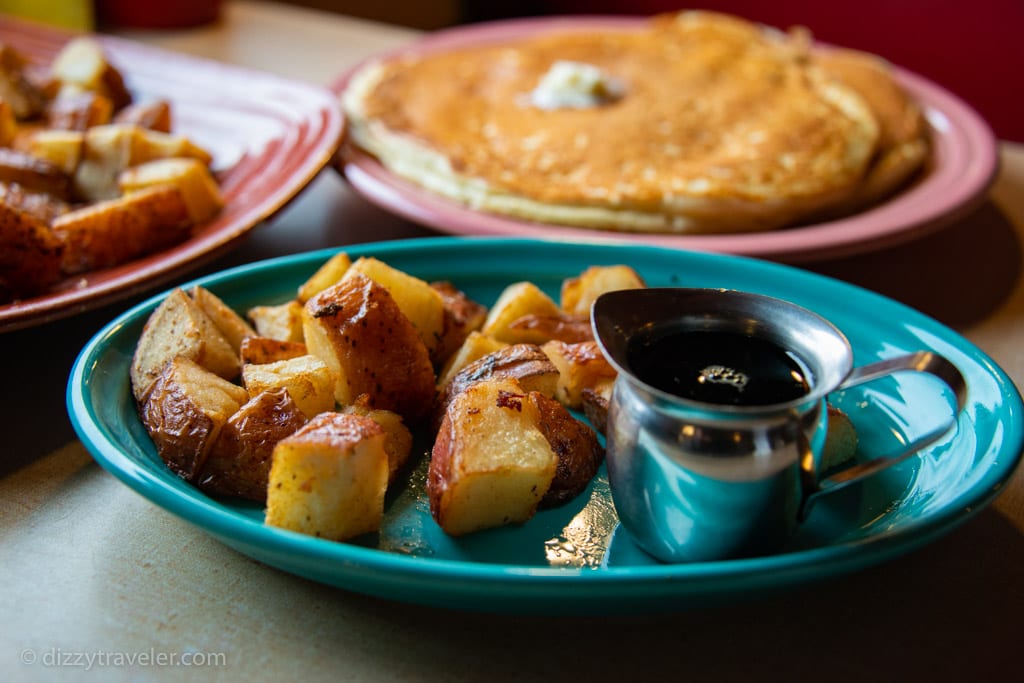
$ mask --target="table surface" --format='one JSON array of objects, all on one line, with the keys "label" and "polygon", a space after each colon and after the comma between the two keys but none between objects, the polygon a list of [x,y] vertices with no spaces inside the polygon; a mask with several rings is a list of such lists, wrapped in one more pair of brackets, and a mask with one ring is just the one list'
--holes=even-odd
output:
[{"label": "table surface", "polygon": [[[906,556],[839,580],[734,605],[655,616],[556,618],[471,614],[398,604],[316,584],[258,564],[143,499],[100,468],[76,439],[64,408],[64,387],[75,354],[101,326],[133,302],[127,301],[59,322],[2,335],[2,376],[6,378],[0,412],[4,442],[0,464],[0,613],[0,679],[43,680],[93,669],[112,679],[195,677],[358,680],[533,680],[570,671],[582,680],[634,680],[638,675],[677,680],[794,680],[814,676],[830,681],[903,676],[915,680],[1019,680],[1017,623],[1024,610],[1024,473],[1018,471],[995,502],[952,533]],[[1000,174],[984,206],[948,229],[902,246],[866,255],[806,264],[802,267],[868,287],[923,311],[957,330],[993,357],[1019,386],[1024,386],[1024,293],[1021,270],[1024,229],[1024,146],[1002,144]],[[406,29],[276,4],[227,2],[219,24],[185,31],[119,33],[142,42],[326,85],[358,60],[417,37]],[[335,171],[327,168],[282,214],[256,229],[238,249],[189,277],[265,257],[328,246],[436,234],[390,215],[354,195]],[[198,653],[207,666],[180,666],[182,653]],[[160,658],[178,657],[178,664],[151,665]],[[129,666],[128,657],[149,659]]]}]

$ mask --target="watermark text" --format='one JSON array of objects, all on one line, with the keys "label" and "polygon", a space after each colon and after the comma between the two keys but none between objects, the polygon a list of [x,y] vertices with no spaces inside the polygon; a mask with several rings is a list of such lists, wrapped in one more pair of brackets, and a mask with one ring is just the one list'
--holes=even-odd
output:
[{"label": "watermark text", "polygon": [[20,660],[23,665],[35,665],[50,668],[80,668],[86,670],[101,668],[161,667],[227,667],[227,653],[197,651],[175,652],[160,651],[153,648],[141,651],[87,650],[67,650],[55,647],[38,650],[29,648],[21,650]]}]

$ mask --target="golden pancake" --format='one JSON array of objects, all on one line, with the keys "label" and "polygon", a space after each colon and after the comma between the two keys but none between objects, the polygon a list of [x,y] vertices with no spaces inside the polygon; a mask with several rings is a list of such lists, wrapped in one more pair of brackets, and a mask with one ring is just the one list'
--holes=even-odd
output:
[{"label": "golden pancake", "polygon": [[923,164],[929,154],[930,148],[927,124],[920,108],[893,79],[891,66],[878,56],[841,47],[817,51],[812,59],[826,72],[862,95],[875,115],[879,125],[879,139],[875,157],[857,193],[847,205],[834,207],[834,212],[859,208],[884,198],[905,184]]},{"label": "golden pancake", "polygon": [[437,193],[482,210],[543,222],[627,231],[691,233],[764,230],[792,224],[805,217],[858,201],[883,133],[867,97],[808,57],[807,40],[714,12],[685,12],[655,17],[640,28],[561,31],[504,43],[374,62],[355,74],[343,96],[352,142],[378,158],[392,172]]}]

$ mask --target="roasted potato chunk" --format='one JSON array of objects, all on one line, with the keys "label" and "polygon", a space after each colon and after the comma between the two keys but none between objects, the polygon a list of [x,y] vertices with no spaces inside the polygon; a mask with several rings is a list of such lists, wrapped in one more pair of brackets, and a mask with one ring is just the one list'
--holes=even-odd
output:
[{"label": "roasted potato chunk", "polygon": [[191,297],[200,309],[213,321],[215,325],[236,352],[240,352],[242,344],[245,339],[256,335],[255,331],[246,321],[214,294],[204,287],[196,286],[190,292]]},{"label": "roasted potato chunk", "polygon": [[62,95],[48,102],[45,109],[45,114],[47,125],[50,129],[76,131],[84,131],[91,127],[110,123],[113,115],[113,103],[107,96],[94,92],[75,92]]},{"label": "roasted potato chunk", "polygon": [[364,395],[359,397],[353,404],[343,407],[340,412],[349,413],[370,417],[381,426],[385,433],[385,449],[388,455],[389,471],[389,484],[393,482],[408,463],[411,457],[413,444],[413,434],[405,424],[400,415],[391,411],[371,408],[368,404],[368,397]]},{"label": "roasted potato chunk", "polygon": [[18,122],[9,103],[4,100],[0,94],[0,146],[6,147],[10,146],[18,134]]},{"label": "roasted potato chunk", "polygon": [[172,127],[171,104],[165,100],[155,100],[150,102],[130,104],[114,114],[113,123],[133,125],[146,129],[170,134]]},{"label": "roasted potato chunk", "polygon": [[0,202],[0,296],[1,303],[38,294],[58,282],[61,276],[60,267],[63,244],[40,218],[13,207],[4,202]]},{"label": "roasted potato chunk", "polygon": [[426,282],[392,267],[377,259],[369,257],[361,257],[352,264],[344,277],[348,277],[352,273],[360,273],[386,288],[400,310],[412,324],[428,352],[432,354],[440,344],[444,325],[444,303],[440,293]]},{"label": "roasted potato chunk", "polygon": [[295,342],[304,342],[302,305],[293,299],[292,301],[277,305],[256,306],[247,311],[247,316],[259,336],[282,341]]},{"label": "roasted potato chunk", "polygon": [[315,295],[339,281],[351,265],[351,260],[346,252],[338,252],[331,257],[305,282],[299,288],[297,294],[298,301],[303,304]]},{"label": "roasted potato chunk", "polygon": [[222,429],[228,420],[249,397],[244,389],[219,377],[191,360],[178,356],[167,363],[147,393],[140,410],[141,419],[154,442],[160,456],[170,469],[183,478],[194,483]]},{"label": "roasted potato chunk", "polygon": [[292,434],[306,423],[307,419],[284,388],[274,388],[254,395],[231,416],[221,430],[202,467],[196,481],[198,487],[210,494],[240,497],[261,502],[266,500],[273,449],[279,441]]},{"label": "roasted potato chunk", "polygon": [[538,424],[542,418],[538,406],[514,379],[492,379],[475,383],[457,396],[447,408],[432,451],[428,474],[427,489],[432,516],[446,533],[457,536],[488,528],[524,522],[533,516],[555,477],[559,460]]},{"label": "roasted potato chunk", "polygon": [[577,343],[593,339],[593,333],[589,317],[560,312],[552,315],[528,314],[509,322],[507,329],[507,334],[525,339],[530,339],[537,343],[544,343],[548,340],[557,340],[569,343]]},{"label": "roasted potato chunk", "polygon": [[96,203],[65,213],[54,220],[52,227],[54,233],[63,240],[62,269],[67,274],[74,274],[120,264],[173,245],[186,239],[190,234],[192,224],[179,189],[171,185],[150,188],[121,198]]},{"label": "roasted potato chunk", "polygon": [[42,110],[45,100],[43,92],[29,79],[26,71],[27,63],[24,57],[14,49],[7,45],[0,43],[0,98],[10,106],[15,118],[22,120],[32,118],[39,114]]},{"label": "roasted potato chunk", "polygon": [[304,343],[278,340],[257,336],[251,336],[243,339],[240,348],[240,355],[242,364],[261,364],[290,359],[308,354],[308,349]]},{"label": "roasted potato chunk", "polygon": [[588,341],[572,344],[554,340],[544,344],[541,348],[558,370],[559,376],[555,398],[569,409],[580,409],[583,404],[583,389],[594,388],[604,383],[615,379],[617,372],[606,359],[596,341]]},{"label": "roasted potato chunk", "polygon": [[320,414],[290,436],[278,442],[274,449],[267,491],[266,524],[314,536],[341,541],[378,530],[383,517],[384,498],[388,477],[388,458],[384,447],[385,437],[383,429],[373,420],[365,416],[332,412]]},{"label": "roasted potato chunk", "polygon": [[124,84],[122,74],[108,61],[100,43],[90,36],[80,36],[72,39],[64,46],[51,63],[51,75],[68,91],[94,91],[104,95],[110,99],[115,110],[119,110],[131,102],[131,96]]},{"label": "roasted potato chunk", "polygon": [[545,332],[529,329],[515,329],[511,327],[513,323],[527,316],[534,316],[560,318],[564,313],[555,302],[542,290],[532,282],[524,281],[510,285],[505,288],[489,311],[481,330],[483,334],[512,344],[523,343],[542,343],[551,339]]},{"label": "roasted potato chunk", "polygon": [[827,404],[827,415],[828,421],[827,434],[821,457],[821,469],[826,470],[841,465],[855,456],[858,443],[858,437],[855,427],[847,414],[837,407]]},{"label": "roasted potato chunk", "polygon": [[518,344],[508,346],[488,354],[467,365],[450,380],[439,392],[434,413],[434,426],[438,426],[451,401],[470,386],[480,381],[495,378],[511,378],[517,380],[524,391],[537,391],[549,397],[553,397],[557,389],[558,371],[540,347],[530,344]]},{"label": "roasted potato chunk", "polygon": [[207,166],[213,161],[209,153],[182,136],[163,133],[125,124],[108,124],[89,128],[85,133],[81,160],[76,169],[73,181],[73,189],[78,198],[85,201],[97,201],[118,197],[121,192],[118,182],[119,175],[126,169],[155,160],[176,157],[197,159]]},{"label": "roasted potato chunk", "polygon": [[125,169],[117,176],[117,183],[121,193],[128,194],[149,187],[160,185],[173,185],[179,189],[187,208],[190,219],[196,224],[205,223],[219,213],[224,207],[224,200],[217,183],[206,164],[196,158],[182,158],[174,157],[154,160]]},{"label": "roasted potato chunk", "polygon": [[[48,226],[57,218],[70,210],[70,204],[49,194],[27,190],[19,185],[0,182],[0,203],[5,204],[8,210],[12,209],[26,213],[42,222],[47,232],[51,232]],[[9,242],[4,242],[0,244],[10,244],[13,251],[17,249],[13,240]]]},{"label": "roasted potato chunk", "polygon": [[590,483],[604,459],[604,450],[592,428],[574,417],[562,404],[537,392],[531,392],[527,398],[536,405],[540,416],[537,425],[557,457],[558,461],[555,476],[540,503],[541,509],[562,505],[579,495]]},{"label": "roasted potato chunk", "polygon": [[82,157],[84,145],[84,135],[81,131],[44,129],[34,132],[27,138],[26,147],[29,154],[50,164],[69,178],[73,176]]},{"label": "roasted potato chunk", "polygon": [[427,349],[415,327],[402,312],[387,288],[357,271],[350,271],[336,284],[322,291],[307,302],[303,310],[304,336],[310,352],[324,360],[336,378],[335,398],[340,405],[350,405],[360,394],[367,394],[372,407],[394,411],[411,423],[428,415],[434,400],[434,374]]},{"label": "roasted potato chunk", "polygon": [[441,295],[444,314],[440,341],[432,353],[432,361],[437,365],[446,362],[451,355],[461,348],[470,334],[479,330],[486,319],[488,311],[487,307],[471,299],[451,283],[446,281],[431,282],[431,287]]},{"label": "roasted potato chunk", "polygon": [[148,318],[133,356],[131,367],[131,382],[134,395],[137,400],[142,399],[168,362],[177,357],[182,357],[195,362],[222,378],[232,379],[238,376],[240,368],[238,357],[231,345],[214,323],[184,291],[179,288],[172,291]]},{"label": "roasted potato chunk", "polygon": [[59,168],[44,159],[38,158],[27,152],[9,148],[0,147],[0,183],[15,183],[28,190],[40,192],[64,199],[70,197],[70,177]]},{"label": "roasted potato chunk", "polygon": [[448,358],[438,375],[437,386],[442,389],[466,366],[481,357],[509,346],[508,342],[503,342],[475,331],[469,334],[457,351]]},{"label": "roasted potato chunk", "polygon": [[320,413],[333,410],[335,406],[334,391],[334,378],[328,366],[318,357],[309,354],[264,364],[247,364],[242,367],[242,382],[249,393],[253,395],[274,388],[285,388],[301,411],[310,419]]},{"label": "roasted potato chunk", "polygon": [[614,380],[610,380],[593,387],[587,387],[582,390],[582,410],[587,419],[597,432],[601,434],[606,434],[608,411],[612,392],[614,385]]},{"label": "roasted potato chunk", "polygon": [[646,284],[640,275],[631,267],[624,265],[612,265],[610,266],[591,266],[578,276],[564,281],[561,288],[560,297],[561,308],[568,313],[585,317],[589,320],[591,306],[598,297],[605,292],[625,289],[644,288]]}]

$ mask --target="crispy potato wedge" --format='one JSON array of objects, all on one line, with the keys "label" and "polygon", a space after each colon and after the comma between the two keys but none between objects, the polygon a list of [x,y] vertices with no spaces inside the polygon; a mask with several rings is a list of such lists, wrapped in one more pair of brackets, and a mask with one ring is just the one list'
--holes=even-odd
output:
[{"label": "crispy potato wedge", "polygon": [[509,346],[508,342],[503,342],[473,330],[456,352],[449,357],[438,374],[437,387],[441,390],[466,366],[472,362],[488,354]]},{"label": "crispy potato wedge", "polygon": [[568,313],[583,316],[589,320],[591,306],[596,298],[605,292],[626,289],[643,288],[647,286],[642,278],[632,267],[625,265],[612,265],[608,266],[591,266],[578,276],[563,281],[560,294],[560,307]]},{"label": "crispy potato wedge", "polygon": [[61,276],[60,268],[63,245],[60,239],[53,234],[41,218],[0,201],[0,256],[0,303],[39,294],[58,282]]},{"label": "crispy potato wedge", "polygon": [[496,378],[473,384],[453,400],[446,411],[432,451],[428,474],[427,490],[432,516],[446,533],[457,536],[488,528],[525,522],[533,516],[555,477],[559,460],[539,426],[541,415],[537,405],[514,379]]},{"label": "crispy potato wedge", "polygon": [[529,329],[515,329],[511,327],[513,323],[527,316],[560,317],[563,313],[556,303],[542,290],[532,282],[525,281],[511,284],[505,288],[491,308],[481,329],[481,333],[512,344],[523,343],[543,343],[551,338],[544,333]]},{"label": "crispy potato wedge", "polygon": [[253,396],[230,417],[220,431],[196,479],[196,485],[203,491],[216,495],[240,497],[261,502],[266,500],[273,449],[279,441],[291,435],[306,423],[307,419],[284,388],[268,389]]},{"label": "crispy potato wedge", "polygon": [[194,483],[227,420],[249,399],[245,389],[221,378],[189,359],[178,356],[165,365],[155,381],[146,393],[140,409],[140,417],[155,445],[160,456],[170,469],[183,478]]},{"label": "crispy potato wedge", "polygon": [[336,378],[335,400],[342,405],[350,405],[360,394],[367,394],[372,407],[394,411],[411,424],[428,415],[433,403],[435,390],[433,369],[428,352],[417,330],[403,313],[387,288],[358,271],[350,270],[338,283],[322,291],[307,302],[303,310],[305,340],[310,352],[324,360]]},{"label": "crispy potato wedge", "polygon": [[259,336],[277,340],[300,343],[304,342],[302,306],[298,301],[293,300],[277,305],[256,306],[247,310],[247,316]]},{"label": "crispy potato wedge", "polygon": [[308,349],[304,343],[279,340],[258,336],[251,336],[243,339],[240,348],[240,356],[242,364],[261,364],[290,359],[308,354]]},{"label": "crispy potato wedge", "polygon": [[361,257],[351,264],[344,277],[348,277],[353,273],[360,273],[386,288],[400,310],[412,324],[428,352],[432,354],[440,344],[444,326],[445,315],[444,302],[439,292],[424,281],[401,271],[375,258],[369,257]]},{"label": "crispy potato wedge", "polygon": [[168,184],[178,187],[186,204],[189,216],[195,225],[204,223],[220,213],[224,206],[224,200],[219,187],[206,164],[196,158],[183,158],[175,157],[154,160],[131,167],[120,172],[117,178],[118,187],[122,193],[129,194],[149,187]]},{"label": "crispy potato wedge", "polygon": [[248,364],[242,366],[242,383],[251,395],[274,388],[285,388],[301,411],[309,418],[323,412],[332,411],[335,407],[334,391],[335,379],[327,365],[319,357],[308,354],[293,358],[264,364]]},{"label": "crispy potato wedge", "polygon": [[343,407],[340,412],[361,415],[371,418],[381,426],[385,433],[385,449],[388,456],[389,472],[388,485],[394,482],[398,475],[406,466],[411,458],[413,443],[413,435],[411,431],[405,424],[400,415],[392,411],[371,408],[368,404],[369,396],[361,395],[353,404]]},{"label": "crispy potato wedge", "polygon": [[214,323],[236,352],[240,352],[242,344],[246,338],[256,336],[255,330],[239,315],[218,297],[206,288],[196,285],[190,292],[190,296],[197,305]]},{"label": "crispy potato wedge", "polygon": [[330,412],[320,414],[290,436],[278,442],[274,449],[267,491],[266,524],[314,536],[341,541],[378,530],[383,517],[384,499],[388,477],[388,458],[384,447],[385,437],[383,429],[373,420],[365,416]]},{"label": "crispy potato wedge", "polygon": [[559,377],[555,398],[569,409],[580,409],[583,404],[583,389],[594,388],[601,384],[615,379],[617,372],[606,359],[596,341],[586,341],[573,344],[555,340],[543,344],[541,348],[558,370]]},{"label": "crispy potato wedge", "polygon": [[62,268],[67,275],[121,264],[181,242],[189,237],[193,223],[190,219],[180,191],[175,186],[160,186],[146,189],[121,198],[100,202],[70,211],[58,217],[52,224],[53,232],[63,241]]},{"label": "crispy potato wedge", "polygon": [[130,375],[133,393],[137,401],[142,399],[161,373],[165,365],[177,357],[183,357],[196,363],[222,378],[230,380],[238,376],[240,368],[238,356],[231,345],[214,323],[184,291],[179,288],[172,291],[151,314],[144,326],[132,360]]},{"label": "crispy potato wedge", "polygon": [[443,322],[440,340],[436,348],[432,352],[432,362],[437,366],[447,361],[451,355],[461,348],[469,335],[482,327],[488,312],[487,307],[471,299],[449,281],[436,281],[429,285],[440,294],[443,306]]},{"label": "crispy potato wedge", "polygon": [[338,252],[332,256],[305,282],[299,288],[297,294],[298,301],[303,304],[318,293],[339,281],[351,265],[351,260],[346,252]]}]

